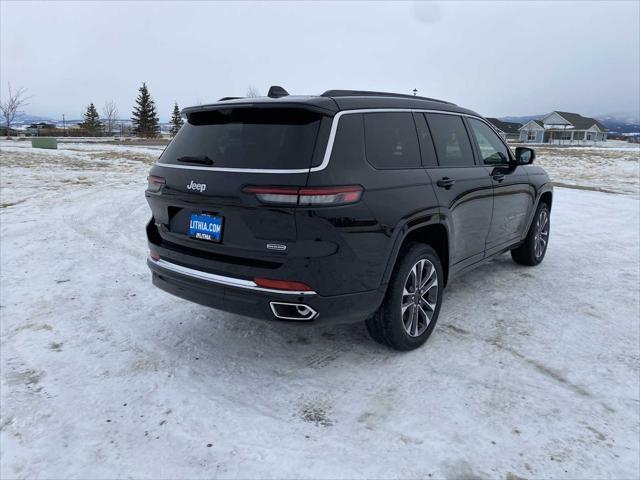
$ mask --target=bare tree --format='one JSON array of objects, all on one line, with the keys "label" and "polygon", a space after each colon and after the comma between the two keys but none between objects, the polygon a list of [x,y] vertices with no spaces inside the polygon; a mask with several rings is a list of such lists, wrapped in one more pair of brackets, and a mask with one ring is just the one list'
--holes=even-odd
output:
[{"label": "bare tree", "polygon": [[4,100],[0,98],[0,112],[4,118],[7,129],[7,137],[11,137],[11,126],[17,113],[20,113],[20,109],[28,104],[27,102],[30,97],[27,94],[27,89],[23,87],[19,87],[16,91],[12,90],[11,84],[8,82],[8,95]]},{"label": "bare tree", "polygon": [[103,116],[103,121],[106,133],[106,135],[111,135],[112,130],[116,126],[117,118],[119,114],[116,104],[113,100],[105,102],[104,106],[102,110]]},{"label": "bare tree", "polygon": [[260,95],[260,93],[257,87],[253,86],[249,86],[247,89],[246,93],[246,97],[253,98],[259,97]]}]

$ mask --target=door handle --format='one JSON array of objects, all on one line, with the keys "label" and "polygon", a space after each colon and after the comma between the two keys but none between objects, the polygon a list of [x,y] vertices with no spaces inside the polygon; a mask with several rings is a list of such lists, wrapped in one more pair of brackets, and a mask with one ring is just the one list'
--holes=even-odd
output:
[{"label": "door handle", "polygon": [[437,186],[444,188],[448,190],[449,189],[455,184],[455,180],[452,179],[448,177],[444,177],[436,182]]},{"label": "door handle", "polygon": [[505,175],[501,173],[497,173],[492,175],[493,180],[494,180],[500,183],[501,182],[505,179]]}]

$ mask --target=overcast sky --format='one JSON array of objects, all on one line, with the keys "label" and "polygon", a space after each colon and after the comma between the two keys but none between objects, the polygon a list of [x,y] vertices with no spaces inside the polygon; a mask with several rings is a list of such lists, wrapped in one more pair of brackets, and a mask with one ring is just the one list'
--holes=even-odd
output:
[{"label": "overcast sky", "polygon": [[16,2],[0,1],[0,71],[3,96],[8,82],[26,87],[33,96],[26,112],[58,118],[77,118],[90,101],[101,107],[106,100],[116,100],[122,118],[128,118],[140,83],[146,81],[163,119],[168,118],[175,99],[181,107],[213,101],[222,96],[244,95],[249,85],[254,85],[265,95],[269,85],[278,84],[295,94],[318,93],[334,88],[379,90],[410,93],[416,87],[421,95],[449,100],[489,116],[536,114],[557,110],[573,111],[588,115],[624,112],[638,115],[640,71],[639,1],[500,2],[348,3],[287,3],[155,2]]}]

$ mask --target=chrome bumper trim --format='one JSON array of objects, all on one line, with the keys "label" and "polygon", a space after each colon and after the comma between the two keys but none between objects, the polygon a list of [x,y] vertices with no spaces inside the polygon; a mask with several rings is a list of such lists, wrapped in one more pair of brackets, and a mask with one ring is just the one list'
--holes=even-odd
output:
[{"label": "chrome bumper trim", "polygon": [[221,285],[246,289],[256,291],[289,295],[316,295],[316,291],[296,291],[273,289],[260,287],[254,282],[250,280],[246,280],[230,277],[214,274],[178,265],[161,259],[157,260],[149,257],[149,260],[155,265],[163,269],[168,270],[183,275]]}]

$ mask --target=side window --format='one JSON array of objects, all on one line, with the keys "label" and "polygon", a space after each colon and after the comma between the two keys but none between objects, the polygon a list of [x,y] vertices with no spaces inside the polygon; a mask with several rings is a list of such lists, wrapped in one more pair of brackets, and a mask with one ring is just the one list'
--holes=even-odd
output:
[{"label": "side window", "polygon": [[361,164],[365,161],[364,148],[363,114],[348,114],[340,117],[332,151],[330,161],[341,164],[348,165],[352,162],[358,162],[355,164]]},{"label": "side window", "polygon": [[423,166],[428,167],[433,166],[437,166],[438,164],[432,137],[423,113],[414,113],[414,118],[419,139]]},{"label": "side window", "polygon": [[484,164],[490,165],[503,164],[508,163],[509,159],[509,155],[506,147],[494,131],[490,127],[480,120],[469,118],[468,120],[479,147],[481,156]]},{"label": "side window", "polygon": [[467,166],[474,166],[474,159],[471,146],[467,132],[462,119],[460,116],[447,114],[425,114],[433,137],[439,165],[448,167]]},{"label": "side window", "polygon": [[365,145],[366,156],[369,163],[377,169],[392,169],[420,167],[420,153],[414,120],[412,114],[407,112],[364,113]]}]

